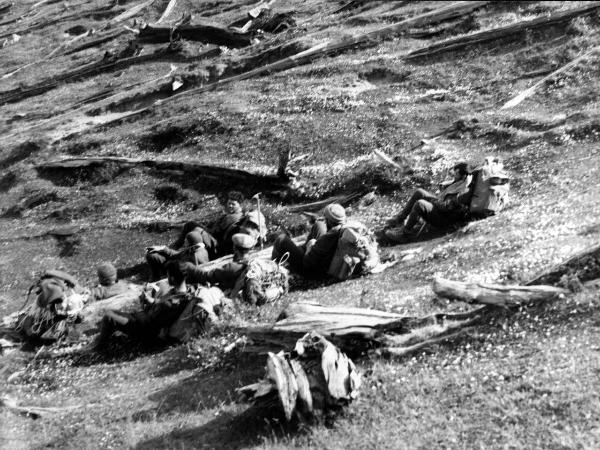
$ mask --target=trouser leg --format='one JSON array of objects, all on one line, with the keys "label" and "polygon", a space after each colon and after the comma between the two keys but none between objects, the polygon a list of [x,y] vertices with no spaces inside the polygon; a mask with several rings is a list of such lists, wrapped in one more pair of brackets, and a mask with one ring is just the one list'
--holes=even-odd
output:
[{"label": "trouser leg", "polygon": [[150,253],[146,255],[146,259],[149,266],[150,267],[151,277],[150,281],[156,281],[161,279],[164,275],[164,267],[168,259],[163,255],[159,253],[155,252],[156,253]]},{"label": "trouser leg", "polygon": [[404,230],[405,229],[407,232],[412,230],[417,223],[420,218],[421,218],[427,221],[429,216],[433,210],[434,206],[432,203],[426,200],[421,199],[414,203],[413,207],[406,221]]},{"label": "trouser leg", "polygon": [[303,273],[303,262],[304,252],[303,248],[296,245],[288,235],[282,234],[276,240],[273,246],[272,259],[280,262],[282,257],[287,253],[289,254],[287,261],[292,271],[299,273]]},{"label": "trouser leg", "polygon": [[425,200],[431,203],[436,200],[436,196],[433,194],[423,189],[417,189],[410,198],[405,206],[401,212],[390,221],[391,222],[396,225],[402,225],[403,223],[410,215],[418,201]]}]

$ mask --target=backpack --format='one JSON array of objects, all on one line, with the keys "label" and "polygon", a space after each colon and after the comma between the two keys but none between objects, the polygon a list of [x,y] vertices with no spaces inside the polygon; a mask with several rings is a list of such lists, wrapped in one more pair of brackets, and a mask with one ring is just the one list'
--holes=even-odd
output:
[{"label": "backpack", "polygon": [[[40,279],[30,287],[25,304],[19,314],[16,330],[28,338],[40,338],[50,340],[57,340],[64,336],[66,328],[59,323],[66,319],[72,321],[76,320],[86,301],[89,294],[80,286],[75,278],[64,272],[57,270],[50,270],[41,275]],[[37,295],[35,302],[28,305],[30,295],[34,288]]]},{"label": "backpack", "polygon": [[373,232],[359,222],[348,222],[341,228],[336,249],[327,273],[331,276],[339,280],[346,280],[355,275],[363,275],[371,272],[380,262],[378,250],[378,245]]},{"label": "backpack", "polygon": [[469,212],[474,216],[487,217],[499,212],[506,207],[509,201],[510,178],[508,174],[504,169],[503,164],[496,158],[492,157],[488,157],[483,165],[475,169],[473,173],[473,182],[472,193],[469,208]]},{"label": "backpack", "polygon": [[289,271],[283,266],[283,262],[279,263],[269,259],[263,259],[255,258],[249,262],[246,268],[239,277],[232,291],[232,298],[241,293],[242,301],[260,306],[266,303],[274,302],[287,293],[289,289]]}]

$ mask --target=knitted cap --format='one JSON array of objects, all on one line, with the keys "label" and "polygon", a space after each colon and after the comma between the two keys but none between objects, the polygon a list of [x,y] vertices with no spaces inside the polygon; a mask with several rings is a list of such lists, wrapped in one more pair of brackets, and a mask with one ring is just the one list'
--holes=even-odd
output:
[{"label": "knitted cap", "polygon": [[202,243],[203,239],[202,235],[200,231],[192,231],[186,235],[186,239],[189,245],[191,246]]},{"label": "knitted cap", "polygon": [[256,245],[257,239],[252,237],[247,234],[241,233],[235,233],[232,237],[233,246],[238,248],[245,249],[252,249]]},{"label": "knitted cap", "polygon": [[106,262],[99,265],[97,269],[98,277],[99,281],[101,285],[105,285],[110,284],[115,282],[117,278],[117,270],[110,262]]},{"label": "knitted cap", "polygon": [[323,214],[326,219],[335,224],[341,224],[345,222],[346,218],[346,213],[344,207],[337,203],[333,203],[326,206],[323,211]]}]

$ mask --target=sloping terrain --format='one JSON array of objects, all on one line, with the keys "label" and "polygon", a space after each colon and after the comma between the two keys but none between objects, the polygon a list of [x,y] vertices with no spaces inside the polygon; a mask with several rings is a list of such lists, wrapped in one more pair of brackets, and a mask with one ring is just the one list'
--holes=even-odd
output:
[{"label": "sloping terrain", "polygon": [[[414,25],[313,59],[298,66],[216,86],[201,93],[198,89],[297,54],[315,45],[366,33],[445,7],[447,2],[280,0],[272,5],[274,12],[290,13],[296,24],[277,33],[255,33],[249,46],[237,48],[184,40],[167,52],[168,43],[136,43],[131,29],[159,20],[169,2],[156,0],[121,22],[118,16],[145,2],[100,0],[67,2],[22,0],[0,14],[2,74],[15,73],[0,80],[0,168],[0,314],[18,310],[35,275],[48,268],[63,268],[91,286],[98,262],[110,260],[132,281],[144,281],[143,250],[147,245],[171,242],[178,230],[170,225],[192,218],[207,219],[219,210],[215,195],[225,188],[240,188],[250,197],[261,188],[211,180],[179,172],[103,165],[92,170],[54,172],[35,169],[40,164],[67,157],[116,156],[221,165],[261,174],[275,174],[280,153],[304,157],[290,167],[299,174],[294,192],[263,192],[272,235],[282,225],[301,232],[301,220],[284,206],[357,191],[376,192],[371,205],[356,202],[349,207],[351,216],[378,230],[418,186],[433,190],[450,166],[463,159],[477,165],[488,155],[501,156],[512,175],[510,207],[499,215],[473,224],[467,231],[411,245],[422,250],[383,273],[342,283],[292,291],[284,303],[302,300],[370,307],[414,315],[463,307],[436,299],[429,287],[433,276],[462,280],[520,283],[567,257],[598,242],[600,231],[600,167],[598,142],[600,129],[599,52],[589,54],[571,69],[541,84],[533,94],[511,109],[501,106],[548,74],[600,45],[600,17],[595,2],[493,2],[449,20]],[[0,441],[5,448],[290,448],[597,448],[600,444],[598,365],[600,326],[598,292],[590,289],[549,305],[501,313],[455,342],[401,361],[358,359],[366,380],[360,399],[332,424],[292,429],[243,415],[246,407],[235,403],[234,389],[261,377],[264,362],[254,357],[223,354],[222,348],[236,336],[214,335],[185,346],[139,350],[124,342],[109,356],[45,360],[20,351],[1,358],[2,392],[25,404],[63,407],[59,412],[36,421],[0,410]],[[191,13],[191,22],[224,26],[243,21],[254,2],[227,0],[199,2],[179,0],[165,22],[169,26]],[[590,9],[579,16],[416,57],[409,53],[449,40],[585,7]],[[62,72],[88,64],[112,61],[117,54],[129,62],[55,82]],[[280,308],[239,312],[248,321],[273,321]],[[372,155],[374,149],[384,150],[406,169],[399,171]],[[68,54],[69,50],[103,36],[106,42]],[[52,231],[69,225],[76,233],[56,237]],[[157,58],[130,59],[163,51]]]}]

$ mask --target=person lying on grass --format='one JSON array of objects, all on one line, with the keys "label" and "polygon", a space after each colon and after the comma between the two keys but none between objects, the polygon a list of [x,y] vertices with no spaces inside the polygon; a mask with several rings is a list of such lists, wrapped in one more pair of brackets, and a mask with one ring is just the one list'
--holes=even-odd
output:
[{"label": "person lying on grass", "polygon": [[114,311],[107,311],[102,320],[98,337],[90,346],[89,350],[101,350],[105,348],[114,332],[118,331],[136,339],[147,341],[158,337],[161,331],[175,323],[187,305],[194,297],[194,289],[189,288],[186,282],[187,268],[186,263],[178,261],[170,261],[166,264],[168,288],[164,293],[159,292],[154,298],[145,291],[140,298],[144,309],[138,312],[130,313],[125,313]]},{"label": "person lying on grass", "polygon": [[415,227],[420,219],[438,228],[447,228],[466,219],[468,213],[469,197],[469,187],[471,180],[472,169],[469,164],[462,162],[452,167],[452,181],[442,185],[442,191],[438,194],[433,194],[423,189],[417,189],[401,212],[387,222],[384,234],[387,239],[394,243],[406,243],[415,237]]}]

